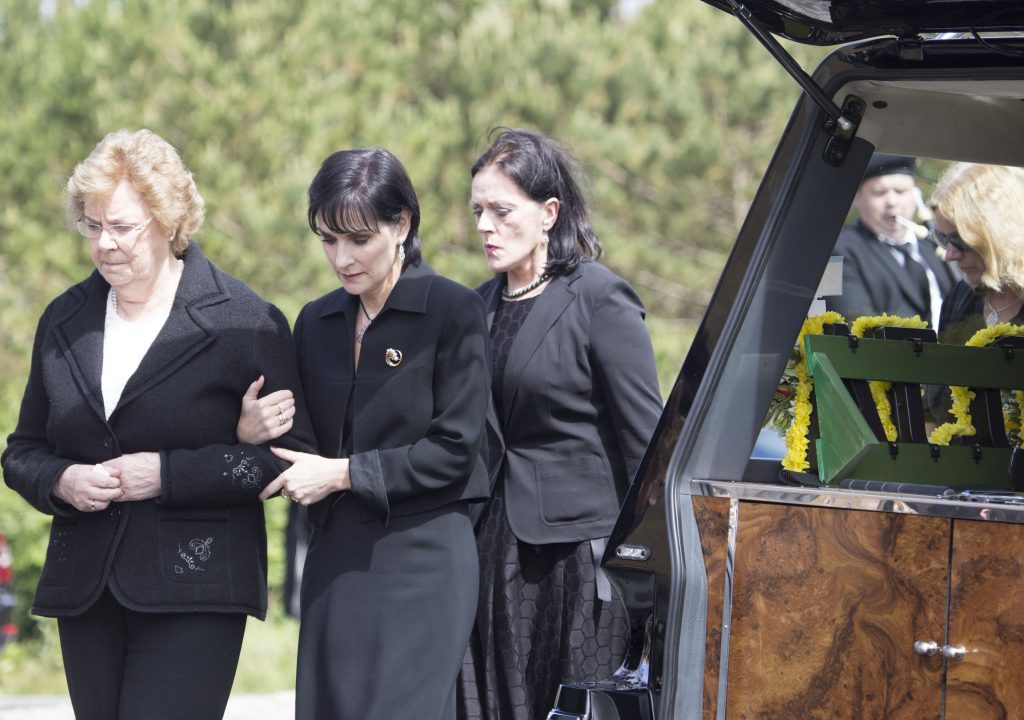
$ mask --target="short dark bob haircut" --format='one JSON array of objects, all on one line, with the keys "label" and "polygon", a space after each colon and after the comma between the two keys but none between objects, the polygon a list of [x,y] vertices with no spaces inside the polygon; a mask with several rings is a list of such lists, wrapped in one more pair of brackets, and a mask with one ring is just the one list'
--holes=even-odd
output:
[{"label": "short dark bob haircut", "polygon": [[403,269],[411,264],[418,265],[421,259],[421,244],[418,234],[420,211],[417,195],[405,168],[395,156],[386,150],[377,147],[334,152],[325,159],[309,187],[308,223],[314,233],[320,235],[320,221],[335,234],[379,233],[381,224],[394,224],[399,221],[402,211],[407,209],[410,213],[409,231],[403,243],[405,254]]},{"label": "short dark bob haircut", "polygon": [[554,197],[561,203],[558,218],[548,233],[549,242],[546,272],[554,276],[564,275],[574,271],[581,261],[597,260],[603,253],[601,244],[591,225],[589,208],[577,177],[583,177],[579,165],[567,151],[545,135],[534,131],[499,127],[492,129],[489,136],[499,135],[471,167],[471,176],[492,165],[498,168],[535,202],[542,203]]}]

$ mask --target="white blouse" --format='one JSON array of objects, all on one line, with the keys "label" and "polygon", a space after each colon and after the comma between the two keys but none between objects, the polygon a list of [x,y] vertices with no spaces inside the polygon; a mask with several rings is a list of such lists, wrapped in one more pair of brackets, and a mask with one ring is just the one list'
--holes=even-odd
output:
[{"label": "white blouse", "polygon": [[163,314],[136,321],[127,321],[119,316],[116,309],[116,295],[111,287],[107,301],[104,333],[101,384],[105,413],[108,420],[117,405],[125,386],[138,367],[165,323],[170,313],[170,306]]}]

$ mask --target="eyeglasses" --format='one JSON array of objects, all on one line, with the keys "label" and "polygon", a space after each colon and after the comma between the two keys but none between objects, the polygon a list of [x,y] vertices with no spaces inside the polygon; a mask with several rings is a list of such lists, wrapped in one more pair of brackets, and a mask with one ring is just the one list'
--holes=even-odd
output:
[{"label": "eyeglasses", "polygon": [[82,236],[88,239],[93,240],[98,239],[101,235],[104,229],[108,232],[111,237],[119,241],[128,239],[134,234],[140,232],[154,219],[151,217],[138,225],[122,224],[117,224],[105,226],[101,224],[87,221],[83,217],[76,222],[76,227]]},{"label": "eyeglasses", "polygon": [[932,228],[932,238],[939,246],[944,248],[951,246],[961,252],[966,252],[971,249],[958,234],[956,231],[949,233],[944,233]]}]

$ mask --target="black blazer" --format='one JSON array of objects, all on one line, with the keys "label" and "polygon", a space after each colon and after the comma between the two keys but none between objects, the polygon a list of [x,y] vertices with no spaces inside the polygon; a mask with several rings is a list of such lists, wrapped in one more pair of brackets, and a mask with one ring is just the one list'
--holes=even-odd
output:
[{"label": "black blazer", "polygon": [[[906,317],[917,315],[934,326],[938,318],[931,318],[931,297],[908,280],[907,272],[899,263],[888,246],[880,241],[862,222],[858,221],[855,225],[844,229],[837,240],[834,254],[843,256],[843,292],[842,296],[826,297],[826,307],[842,314],[850,322],[863,315],[878,315],[885,313]],[[937,245],[927,237],[918,241],[918,253],[935,275],[941,295],[944,299],[954,285],[954,277],[949,267],[939,255]]]},{"label": "black blazer", "polygon": [[[297,377],[287,321],[280,312],[238,281],[215,268],[194,243],[185,252],[183,273],[169,318],[128,383],[110,419],[106,420],[100,387],[105,309],[109,286],[98,271],[57,298],[45,310],[36,333],[31,368],[17,426],[1,459],[5,481],[39,511],[54,515],[44,568],[37,588],[33,611],[44,616],[75,616],[89,607],[108,584],[116,599],[130,609],[157,612],[204,611],[247,613],[262,618],[266,611],[266,540],[260,492],[286,465],[264,447],[237,443],[235,436],[243,392],[260,373],[266,376],[265,392],[297,386]],[[160,451],[163,494],[156,500],[113,504],[105,511],[81,512],[51,496],[52,490],[65,468],[74,463],[92,464],[139,451]],[[284,446],[309,450],[313,436],[301,407],[292,432],[278,441]]]},{"label": "black blazer", "polygon": [[[358,369],[353,364],[354,328],[359,311],[359,298],[340,288],[304,306],[296,322],[294,335],[299,368],[320,455],[339,458],[349,446],[351,493],[385,522],[391,516],[411,515],[455,502],[486,498],[489,488],[482,443],[489,388],[488,350],[483,305],[474,292],[433,272],[425,263],[405,269],[383,307],[364,334]],[[323,524],[327,512],[342,493],[335,493],[310,508],[311,523]],[[345,415],[351,403],[351,438],[344,437]]]},{"label": "black blazer", "polygon": [[[492,468],[503,461],[505,507],[510,526],[518,539],[535,544],[581,541],[609,536],[628,485],[639,465],[660,416],[662,406],[652,346],[644,322],[645,313],[640,299],[628,284],[599,263],[583,262],[569,275],[554,278],[538,298],[511,346],[502,381],[503,413],[497,417],[492,406],[490,418],[493,434],[503,442],[490,448]],[[506,280],[501,274],[477,289],[484,299],[490,326]]]}]

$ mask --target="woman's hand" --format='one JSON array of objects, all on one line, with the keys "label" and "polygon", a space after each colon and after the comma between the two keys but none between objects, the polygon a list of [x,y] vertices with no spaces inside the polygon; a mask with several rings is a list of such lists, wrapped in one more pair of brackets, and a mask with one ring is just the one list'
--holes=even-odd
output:
[{"label": "woman's hand", "polygon": [[351,485],[349,477],[349,460],[327,458],[317,455],[298,452],[272,446],[271,451],[278,457],[291,463],[291,467],[283,472],[260,493],[260,499],[265,501],[279,491],[284,497],[300,504],[308,506],[326,497],[333,492],[350,489]]},{"label": "woman's hand", "polygon": [[291,429],[295,412],[295,400],[291,390],[279,390],[260,398],[258,394],[266,379],[261,375],[248,388],[242,399],[242,408],[235,435],[240,443],[262,444],[286,434]]},{"label": "woman's hand", "polygon": [[100,465],[75,464],[66,468],[52,491],[54,496],[82,512],[94,512],[106,509],[111,502],[122,499],[123,491],[118,471],[110,470]]},{"label": "woman's hand", "polygon": [[112,475],[120,478],[120,486],[122,493],[119,497],[115,498],[115,502],[126,502],[143,500],[160,497],[162,488],[160,455],[154,452],[139,452],[121,456],[103,463],[103,467]]}]

